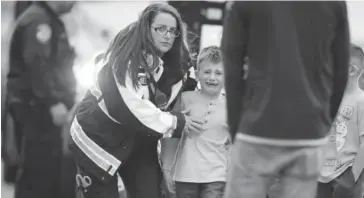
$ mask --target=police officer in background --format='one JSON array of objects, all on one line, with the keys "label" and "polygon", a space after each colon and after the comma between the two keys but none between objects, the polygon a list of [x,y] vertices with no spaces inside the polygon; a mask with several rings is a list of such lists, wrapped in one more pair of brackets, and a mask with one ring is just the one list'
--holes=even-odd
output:
[{"label": "police officer in background", "polygon": [[[16,137],[10,135],[15,135],[13,134],[2,134],[2,144],[4,145],[4,142],[6,146],[4,146],[3,147],[2,156],[4,164],[4,181],[10,183],[14,183],[16,178],[16,174],[18,169],[18,160],[19,156],[18,155],[17,150],[19,150],[20,143],[19,142],[20,139]],[[32,3],[32,1],[16,1],[14,7],[14,20],[16,20]],[[5,153],[9,156],[4,157],[3,153]],[[16,145],[13,141],[17,141]],[[13,151],[13,153],[8,151],[11,150]],[[8,150],[6,151],[4,152],[4,150]],[[4,91],[4,89],[1,90]]]},{"label": "police officer in background", "polygon": [[15,198],[54,198],[61,197],[61,161],[62,157],[61,142],[61,130],[67,119],[68,112],[74,104],[76,89],[76,80],[72,68],[75,56],[74,49],[70,46],[63,22],[59,19],[60,15],[70,12],[74,4],[74,1],[50,2],[33,2],[31,6],[20,15],[16,22],[10,45],[9,72],[7,78],[7,89],[5,123],[10,124],[9,120],[13,120],[13,127],[3,127],[3,129],[14,129],[4,133],[15,133],[16,137],[21,137],[20,154],[20,168],[16,183]]}]

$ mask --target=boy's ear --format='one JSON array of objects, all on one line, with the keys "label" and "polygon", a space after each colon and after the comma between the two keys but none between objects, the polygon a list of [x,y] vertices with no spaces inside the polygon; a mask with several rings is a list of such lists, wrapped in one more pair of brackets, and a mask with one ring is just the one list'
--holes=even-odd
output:
[{"label": "boy's ear", "polygon": [[348,72],[349,76],[355,76],[360,73],[360,71],[358,67],[351,65],[349,67],[349,71]]}]

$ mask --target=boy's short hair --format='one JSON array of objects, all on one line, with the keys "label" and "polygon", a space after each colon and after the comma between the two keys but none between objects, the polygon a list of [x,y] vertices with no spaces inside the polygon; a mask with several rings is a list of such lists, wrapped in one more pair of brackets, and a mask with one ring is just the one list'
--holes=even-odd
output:
[{"label": "boy's short hair", "polygon": [[202,49],[197,58],[197,69],[199,69],[199,65],[203,62],[208,61],[212,63],[219,63],[223,61],[221,49],[217,46],[210,46]]},{"label": "boy's short hair", "polygon": [[361,66],[360,64],[361,69],[364,69],[364,54],[363,50],[360,46],[353,44],[351,44],[350,55],[356,57],[358,57],[361,61]]}]

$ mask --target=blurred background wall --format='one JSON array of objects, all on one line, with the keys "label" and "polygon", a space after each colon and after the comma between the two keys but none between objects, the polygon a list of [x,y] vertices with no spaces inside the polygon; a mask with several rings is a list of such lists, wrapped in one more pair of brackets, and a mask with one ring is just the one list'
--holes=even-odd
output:
[{"label": "blurred background wall", "polygon": [[[63,17],[69,34],[70,40],[77,52],[77,59],[75,65],[75,70],[79,80],[81,90],[90,83],[90,75],[91,71],[87,63],[91,61],[94,55],[99,52],[104,50],[117,32],[131,22],[136,20],[139,14],[152,1],[79,1],[71,13]],[[187,24],[191,33],[190,39],[193,41],[194,52],[198,53],[199,49],[212,44],[219,45],[222,33],[222,27],[223,9],[225,5],[225,1],[213,0],[215,1],[174,1],[168,2],[179,10]],[[8,45],[13,24],[14,12],[14,1],[1,1],[1,68],[2,86],[3,88],[4,78],[7,72],[7,63]],[[349,1],[348,6],[352,41],[358,45],[364,47],[364,2],[354,1]]]}]

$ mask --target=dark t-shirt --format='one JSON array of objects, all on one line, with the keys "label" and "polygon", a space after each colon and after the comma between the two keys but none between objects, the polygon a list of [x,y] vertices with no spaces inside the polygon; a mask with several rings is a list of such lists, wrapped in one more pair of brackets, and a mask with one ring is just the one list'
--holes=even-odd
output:
[{"label": "dark t-shirt", "polygon": [[[347,17],[347,11],[345,2],[318,2],[314,1],[300,2],[236,2],[228,3],[224,25],[222,44],[222,48],[225,58],[226,88],[229,126],[233,136],[238,131],[250,136],[273,139],[286,140],[313,140],[321,139],[326,136],[337,112],[346,85],[349,57],[349,31]],[[244,60],[247,56],[249,60],[249,75],[245,81],[242,77]]]}]

